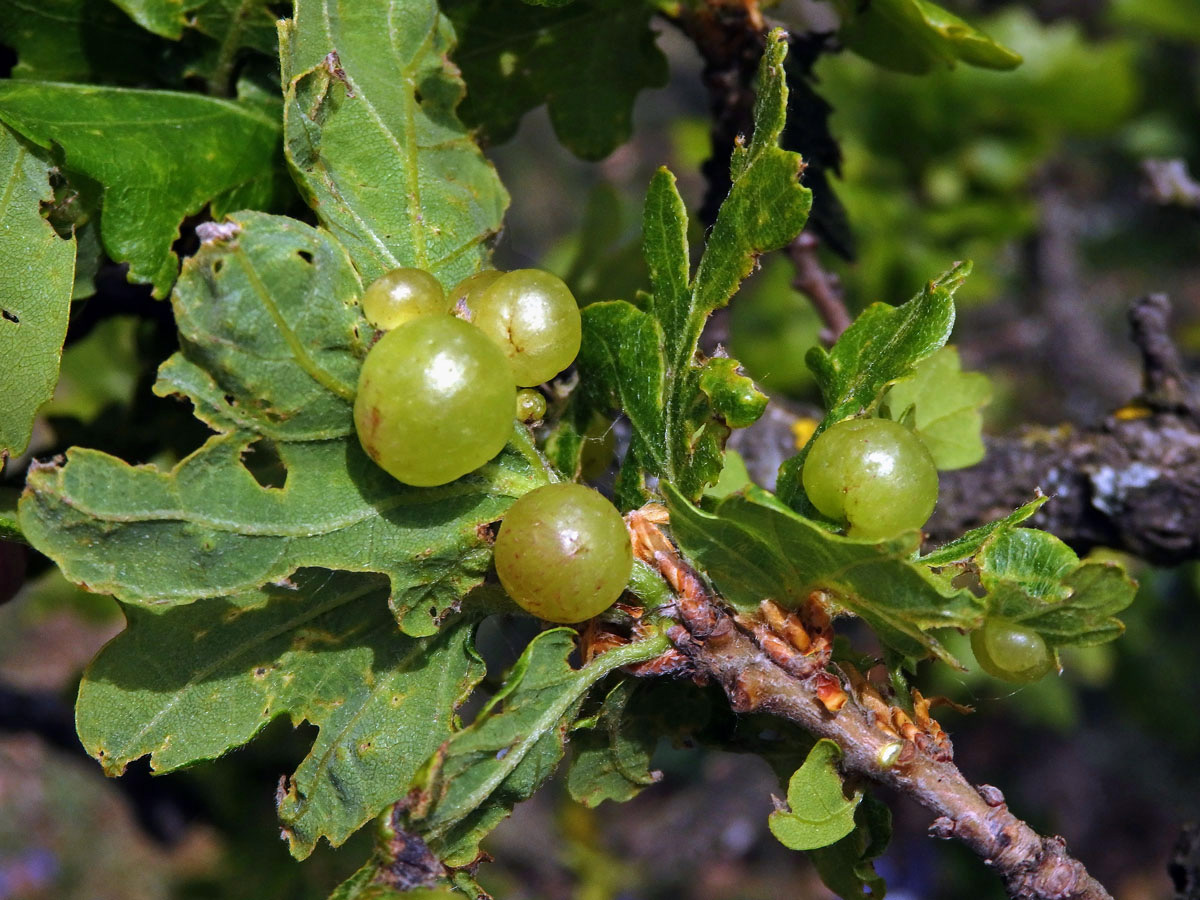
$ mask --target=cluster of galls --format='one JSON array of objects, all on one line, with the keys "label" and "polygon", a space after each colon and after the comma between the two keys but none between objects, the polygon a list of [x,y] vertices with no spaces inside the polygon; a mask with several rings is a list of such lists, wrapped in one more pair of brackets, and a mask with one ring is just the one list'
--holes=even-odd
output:
[{"label": "cluster of galls", "polygon": [[[419,269],[401,268],[387,273],[368,287],[361,301],[366,320],[385,333],[370,350],[361,370],[354,410],[356,429],[364,450],[381,467],[405,484],[426,487],[446,484],[484,465],[503,449],[512,433],[514,415],[526,421],[538,419],[545,413],[545,400],[537,391],[521,390],[550,380],[572,363],[581,345],[581,318],[574,295],[558,277],[538,270],[482,271],[463,280],[447,295],[434,275]],[[514,601],[539,618],[562,623],[580,622],[605,610],[620,596],[632,572],[632,550],[621,515],[602,495],[582,485],[561,482],[536,489],[518,499],[504,517],[495,546],[495,566],[501,582]]]}]

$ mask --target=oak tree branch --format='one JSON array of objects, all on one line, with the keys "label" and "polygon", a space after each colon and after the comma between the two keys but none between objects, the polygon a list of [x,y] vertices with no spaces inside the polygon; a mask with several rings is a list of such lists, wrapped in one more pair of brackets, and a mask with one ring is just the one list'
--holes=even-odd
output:
[{"label": "oak tree branch", "polygon": [[1067,851],[1064,839],[1041,836],[1009,810],[1000,791],[988,785],[972,786],[946,753],[938,753],[929,742],[907,740],[900,754],[890,753],[896,734],[882,727],[878,711],[862,701],[852,682],[846,684],[849,702],[830,704],[826,698],[829,672],[821,667],[802,677],[784,668],[773,653],[730,615],[655,525],[633,513],[630,523],[639,555],[663,574],[676,593],[679,624],[668,631],[676,649],[690,660],[695,672],[719,683],[736,712],[767,712],[795,722],[817,737],[835,740],[843,751],[842,767],[847,774],[865,777],[908,795],[937,816],[930,827],[931,836],[961,841],[995,869],[1012,897],[1021,900],[1112,900],[1108,892]]}]

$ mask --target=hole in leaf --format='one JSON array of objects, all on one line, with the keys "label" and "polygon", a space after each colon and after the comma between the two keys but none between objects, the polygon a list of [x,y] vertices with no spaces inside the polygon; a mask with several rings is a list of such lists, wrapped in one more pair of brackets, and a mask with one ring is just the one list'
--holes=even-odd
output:
[{"label": "hole in leaf", "polygon": [[270,489],[282,489],[286,486],[287,468],[279,454],[276,443],[266,438],[260,438],[245,449],[242,454],[242,463],[260,486]]},{"label": "hole in leaf", "polygon": [[16,314],[6,309],[0,309],[0,315],[6,320],[15,324],[20,324],[20,319]]},{"label": "hole in leaf", "polygon": [[220,258],[216,259],[212,266],[212,270],[214,274],[219,274],[222,270],[224,266],[224,259]]},{"label": "hole in leaf", "polygon": [[314,258],[312,253],[308,251],[304,250],[300,250],[296,252],[300,258],[310,265],[313,264]]}]

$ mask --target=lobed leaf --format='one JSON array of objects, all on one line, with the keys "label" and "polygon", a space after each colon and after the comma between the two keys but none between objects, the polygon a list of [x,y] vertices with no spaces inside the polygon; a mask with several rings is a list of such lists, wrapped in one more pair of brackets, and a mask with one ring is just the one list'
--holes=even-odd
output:
[{"label": "lobed leaf", "polygon": [[420,783],[410,818],[415,828],[448,866],[467,865],[477,857],[479,841],[521,801],[527,798],[552,774],[563,755],[565,738],[585,695],[598,680],[619,667],[658,656],[668,646],[665,638],[655,637],[602,654],[580,670],[569,665],[576,635],[571,629],[559,628],[540,633],[528,646],[497,693],[468,728],[448,739],[433,758]]},{"label": "lobed leaf", "polygon": [[787,794],[788,810],[777,810],[769,816],[768,823],[772,834],[783,844],[793,850],[809,850],[828,846],[850,834],[855,828],[854,815],[862,796],[861,790],[849,797],[845,796],[842,781],[837,769],[837,762],[842,756],[841,748],[833,740],[821,739],[814,745],[804,763],[789,779]]},{"label": "lobed leaf", "polygon": [[478,130],[484,143],[499,143],[511,138],[524,114],[545,102],[557,138],[576,155],[593,161],[605,157],[631,136],[633,103],[641,90],[665,86],[669,69],[650,24],[655,5],[644,0],[550,0],[518,4],[503,0],[450,0],[442,5],[458,33],[460,46],[454,55],[469,89],[461,111],[467,123]]},{"label": "lobed leaf", "polygon": [[957,348],[946,346],[915,365],[911,375],[896,382],[887,391],[883,403],[890,417],[910,424],[929,450],[938,468],[944,470],[968,467],[984,458],[981,408],[992,400],[990,380],[980,372],[961,372]]},{"label": "lobed leaf", "polygon": [[278,441],[315,441],[353,436],[352,403],[360,367],[375,332],[363,318],[357,301],[363,287],[344,249],[325,233],[292,219],[245,211],[231,216],[186,264],[172,297],[181,349],[162,366],[155,390],[161,395],[179,393],[192,399],[198,416],[218,432],[251,431]]},{"label": "lobed leaf", "polygon": [[629,711],[630,700],[638,686],[635,681],[626,680],[620,682],[609,692],[597,714],[587,728],[577,725],[571,742],[572,758],[567,779],[567,788],[572,798],[586,807],[592,808],[607,800],[624,802],[636,796],[646,787],[660,781],[662,773],[648,768],[659,737],[653,720],[639,710]]},{"label": "lobed leaf", "polygon": [[307,857],[322,836],[336,846],[403,793],[421,765],[452,730],[454,710],[483,675],[484,667],[471,648],[472,625],[464,621],[422,640],[399,634],[384,602],[388,588],[384,577],[305,570],[289,582],[182,607],[126,608],[128,626],[88,667],[80,687],[76,715],[81,742],[110,774],[120,774],[129,763],[148,754],[153,771],[165,772],[220,755],[250,739],[277,716],[287,715],[295,726],[307,721],[320,729],[311,750],[281,790],[278,808],[293,855]]},{"label": "lobed leaf", "polygon": [[933,550],[920,559],[923,564],[933,567],[945,566],[952,563],[970,561],[979,551],[988,538],[998,531],[1014,527],[1034,515],[1041,506],[1050,499],[1044,495],[1040,495],[1033,500],[1023,505],[1005,517],[978,527],[967,532],[960,537]]},{"label": "lobed leaf", "polygon": [[957,664],[928,630],[947,627],[972,628],[982,623],[983,604],[968,591],[954,588],[912,558],[921,538],[915,530],[888,541],[868,542],[838,536],[784,506],[769,493],[753,486],[722,500],[711,513],[693,506],[670,484],[665,486],[673,536],[689,557],[697,562],[731,604],[744,611],[754,610],[765,597],[787,608],[797,608],[814,591],[824,591],[834,605],[865,620],[887,646],[906,656],[919,658],[931,653],[953,664]]},{"label": "lobed leaf", "polygon": [[41,215],[41,204],[52,197],[49,179],[51,168],[7,129],[0,125],[0,360],[0,469],[7,457],[23,453],[30,441],[35,413],[53,394],[66,332],[73,285],[76,243],[74,238],[62,239]]},{"label": "lobed leaf", "polygon": [[642,309],[621,301],[590,305],[584,309],[584,348],[578,366],[594,406],[621,405],[633,426],[633,443],[617,482],[618,501],[627,506],[643,500],[645,473],[670,480],[692,500],[719,477],[728,429],[752,424],[765,406],[765,397],[739,372],[736,361],[718,358],[701,364],[696,358],[697,343],[707,316],[727,303],[761,254],[784,245],[804,227],[812,194],[798,183],[803,164],[800,155],[780,149],[778,142],[786,114],[787,88],[782,65],[787,52],[786,35],[778,29],[770,34],[760,66],[753,138],[734,153],[730,168],[732,187],[720,210],[694,277],[690,273],[686,212],[671,173],[661,168],[651,180],[643,215],[643,252],[649,271],[651,290]]},{"label": "lobed leaf", "polygon": [[928,284],[910,301],[896,308],[879,302],[866,309],[842,335],[828,352],[817,346],[810,350],[807,361],[816,378],[826,404],[829,423],[875,408],[887,386],[944,345],[953,327],[955,316],[953,296],[970,272],[970,263],[960,263]]},{"label": "lobed leaf", "polygon": [[845,45],[858,54],[889,69],[912,74],[924,74],[939,66],[951,67],[958,61],[984,68],[1006,70],[1015,68],[1023,61],[1020,55],[998,43],[954,14],[929,0],[875,0],[865,5],[849,0],[833,0],[843,20],[839,35]]},{"label": "lobed leaf", "polygon": [[178,260],[171,247],[178,237],[180,222],[225,192],[274,178],[279,128],[272,119],[250,106],[193,94],[20,81],[0,82],[0,120],[31,142],[59,154],[64,168],[98,182],[102,189],[101,234],[105,249],[115,261],[130,263],[129,279],[153,284],[155,296],[164,296],[177,276]]},{"label": "lobed leaf", "polygon": [[1124,632],[1124,625],[1113,616],[1132,603],[1137,587],[1118,563],[1105,561],[1083,561],[1061,540],[1046,532],[1025,528],[1005,528],[994,533],[983,546],[977,559],[980,580],[987,593],[988,613],[1037,630],[1052,648],[1064,646],[1092,646],[1114,640]]},{"label": "lobed leaf", "polygon": [[[403,630],[417,636],[433,633],[441,616],[485,576],[491,546],[479,527],[500,517],[512,500],[548,479],[522,428],[514,432],[514,445],[478,471],[446,486],[425,489],[403,486],[368,459],[354,434],[350,406],[359,358],[365,353],[368,328],[357,308],[358,279],[343,251],[323,232],[282,217],[245,212],[223,227],[226,238],[210,240],[186,265],[173,299],[181,331],[181,351],[162,367],[157,391],[190,396],[199,416],[220,432],[171,470],[129,464],[95,450],[71,449],[65,462],[34,466],[21,510],[21,522],[34,545],[56,561],[69,579],[140,606],[174,605],[252,590],[308,566],[386,573],[392,584],[391,606]],[[260,483],[247,465],[247,454],[274,447],[286,474],[281,486]]]},{"label": "lobed leaf", "polygon": [[499,229],[508,198],[492,165],[483,157],[454,112],[464,92],[461,79],[446,57],[453,47],[453,30],[434,0],[385,0],[381,3],[343,4],[327,0],[296,0],[294,18],[280,24],[280,54],[283,80],[285,152],[299,184],[321,221],[345,247],[366,283],[396,266],[415,266],[435,273],[447,287],[480,268],[489,255],[484,242]]}]

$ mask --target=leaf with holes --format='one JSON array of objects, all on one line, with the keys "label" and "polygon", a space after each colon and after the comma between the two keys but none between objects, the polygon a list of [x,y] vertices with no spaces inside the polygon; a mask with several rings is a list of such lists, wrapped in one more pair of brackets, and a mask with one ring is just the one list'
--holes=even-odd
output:
[{"label": "leaf with holes", "polygon": [[0,83],[0,119],[28,140],[58,154],[66,171],[86,176],[102,185],[101,236],[111,258],[130,264],[129,279],[151,283],[157,296],[164,296],[177,276],[178,262],[172,247],[184,217],[195,214],[218,195],[274,176],[279,133],[277,123],[253,107],[192,94],[15,81]]},{"label": "leaf with holes", "polygon": [[337,845],[404,793],[420,766],[452,731],[454,710],[483,675],[483,664],[471,650],[471,622],[461,621],[433,637],[415,639],[398,633],[386,606],[387,580],[380,576],[306,570],[287,583],[185,606],[126,607],[127,627],[88,667],[80,687],[75,718],[82,745],[112,774],[119,774],[131,762],[149,754],[152,770],[165,772],[220,755],[247,742],[276,717],[287,716],[295,726],[307,721],[320,729],[310,752],[285,784],[278,798],[279,812],[293,855],[307,857],[321,836]]},{"label": "leaf with holes", "polygon": [[415,266],[435,273],[447,287],[475,271],[488,259],[484,241],[498,230],[508,199],[496,173],[455,115],[464,87],[447,57],[453,46],[453,30],[433,0],[384,0],[378,3],[341,4],[328,0],[296,0],[294,18],[280,26],[280,51],[285,98],[284,117],[285,151],[301,186],[322,223],[344,244],[365,282],[396,266]]},{"label": "leaf with holes", "polygon": [[49,181],[50,167],[20,142],[8,129],[0,128],[0,337],[0,467],[8,456],[22,453],[30,441],[35,413],[54,391],[67,324],[74,277],[75,239],[61,239],[41,214],[40,205],[52,197]]},{"label": "leaf with holes", "polygon": [[[479,527],[500,517],[512,500],[548,479],[521,428],[509,448],[484,467],[456,482],[437,488],[408,488],[367,459],[354,432],[351,411],[355,379],[371,333],[357,306],[359,280],[343,250],[323,232],[290,219],[244,212],[222,226],[186,265],[173,297],[182,349],[162,366],[157,392],[189,396],[201,418],[219,433],[171,470],[131,465],[101,452],[77,448],[68,452],[66,462],[36,466],[30,475],[20,520],[32,543],[57,562],[69,579],[143,607],[173,605],[252,590],[307,566],[384,573],[391,579],[393,611],[405,632],[420,636],[436,631],[438,619],[483,578],[491,558],[490,543]],[[257,453],[277,453],[286,475],[281,485],[260,484],[247,466]]]}]

